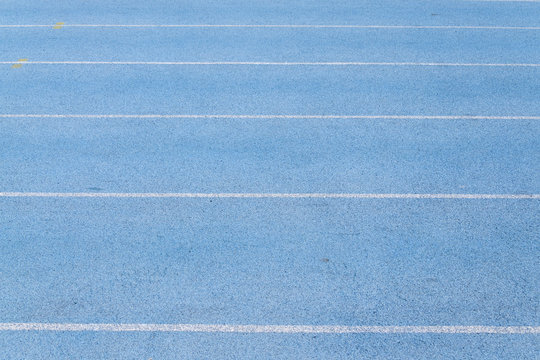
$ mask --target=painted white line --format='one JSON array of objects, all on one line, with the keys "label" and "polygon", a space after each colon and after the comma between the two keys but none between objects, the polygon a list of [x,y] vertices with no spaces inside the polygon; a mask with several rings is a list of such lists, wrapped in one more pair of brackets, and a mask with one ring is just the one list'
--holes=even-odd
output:
[{"label": "painted white line", "polygon": [[[210,66],[223,65],[232,66],[418,66],[441,67],[540,67],[540,63],[448,63],[426,62],[276,62],[218,61],[211,62],[205,61],[201,62],[189,61],[171,61],[167,62],[149,61],[28,61],[24,64],[45,65],[181,65],[185,66],[189,65]],[[0,64],[14,64],[14,61],[0,61]]]},{"label": "painted white line", "polygon": [[329,199],[334,198],[357,199],[540,199],[540,194],[454,194],[404,193],[400,194],[396,193],[106,193],[84,192],[0,192],[0,197],[7,197],[26,198],[35,197],[58,198],[324,198]]},{"label": "painted white line", "polygon": [[415,119],[438,120],[540,120],[540,116],[529,115],[511,116],[467,115],[285,115],[281,114],[259,115],[251,115],[241,114],[237,115],[225,114],[0,114],[0,118],[73,118],[106,119],[126,118],[131,119],[153,119],[166,118],[189,119],[353,119],[366,120],[381,119],[410,120]]},{"label": "painted white line", "polygon": [[227,333],[278,333],[301,334],[309,333],[330,334],[370,333],[389,334],[411,333],[438,334],[540,334],[540,327],[536,326],[351,326],[329,325],[246,325],[224,324],[108,324],[104,323],[98,324],[64,323],[0,323],[0,331],[92,331],[115,332],[186,332]]},{"label": "painted white line", "polygon": [[[464,30],[540,30],[539,26],[470,26],[450,25],[442,26],[420,25],[333,25],[311,24],[64,24],[63,27],[102,28],[304,28],[308,29],[312,28],[316,29],[320,28],[325,29],[415,29],[436,29],[443,30],[447,29]],[[55,24],[2,24],[0,28],[51,28]]]}]

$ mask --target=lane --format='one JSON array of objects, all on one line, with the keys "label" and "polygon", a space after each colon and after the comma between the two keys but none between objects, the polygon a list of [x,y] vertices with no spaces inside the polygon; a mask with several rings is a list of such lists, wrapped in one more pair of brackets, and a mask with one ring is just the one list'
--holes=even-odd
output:
[{"label": "lane", "polygon": [[1,265],[3,292],[0,307],[4,322],[264,324],[306,325],[456,325],[517,326],[538,324],[538,263],[538,200],[484,200],[340,200],[150,199],[4,199],[0,201],[4,215],[1,220]]},{"label": "lane", "polygon": [[162,114],[333,115],[444,115],[539,116],[540,104],[537,100],[540,92],[540,68],[414,67],[401,66],[333,67],[308,66],[296,67],[234,66],[102,65],[21,65],[20,69],[12,69],[9,64],[1,67],[2,81],[10,85],[0,87],[0,104],[3,114]]},{"label": "lane", "polygon": [[540,123],[536,120],[450,120],[414,119],[401,120],[297,119],[292,120],[274,119],[255,120],[247,119],[2,119],[0,123],[0,182],[3,192],[124,192],[289,193],[404,193],[537,194],[539,187],[537,153],[539,146]]},{"label": "lane", "polygon": [[31,61],[134,61],[163,62],[202,61],[339,62],[428,62],[451,63],[540,63],[540,31],[520,30],[507,31],[454,29],[346,29],[220,28],[66,28],[59,30],[36,28],[0,28],[0,61],[15,61],[20,58],[27,58]]},{"label": "lane", "polygon": [[269,358],[276,359],[300,358],[305,359],[352,359],[356,358],[371,359],[400,359],[404,358],[425,359],[517,359],[533,359],[540,350],[536,335],[520,336],[444,335],[327,335],[323,336],[305,335],[280,335],[258,334],[253,335],[221,334],[153,334],[69,333],[41,333],[27,332],[0,336],[0,344],[7,357],[15,360],[33,358],[69,359],[83,357],[87,359],[114,358],[140,360],[138,359],[176,358],[180,348],[183,356],[193,359]]},{"label": "lane", "polygon": [[[149,202],[71,201],[16,201],[0,202],[12,214],[2,222],[2,272],[12,279],[3,285],[9,295],[1,303],[2,314],[10,314],[7,320],[80,321],[180,320],[228,322],[289,323],[439,323],[521,324],[538,322],[535,307],[539,296],[532,285],[539,279],[531,269],[535,265],[538,202],[516,203],[503,201],[474,203],[437,202],[418,205],[399,202],[342,203],[305,201],[282,204],[259,202]],[[14,359],[35,356],[65,358],[76,356],[133,358],[174,356],[180,348],[185,356],[223,358],[238,356],[269,358],[372,357],[399,358],[406,354],[416,358],[433,358],[432,346],[443,357],[533,358],[538,349],[537,336],[433,335],[326,335],[322,336],[292,335],[163,334],[46,333],[1,333],[0,341],[6,354]]]},{"label": "lane", "polygon": [[142,0],[130,1],[114,1],[96,0],[91,2],[60,0],[52,3],[29,0],[5,0],[0,5],[0,24],[37,24],[62,22],[85,24],[146,24],[150,23],[175,24],[341,24],[424,25],[497,25],[520,26],[539,26],[540,8],[539,3],[527,2],[490,2],[446,1],[442,2],[408,1],[397,2],[388,0],[374,2],[367,0],[345,0],[331,3],[322,0],[310,1],[262,0],[254,3],[244,0],[205,0],[194,2],[187,0],[178,1],[162,0],[147,2]]}]

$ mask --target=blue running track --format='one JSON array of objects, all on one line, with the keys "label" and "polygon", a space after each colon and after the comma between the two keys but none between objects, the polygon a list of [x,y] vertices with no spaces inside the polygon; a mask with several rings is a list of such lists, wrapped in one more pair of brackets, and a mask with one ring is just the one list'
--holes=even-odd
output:
[{"label": "blue running track", "polygon": [[239,0],[69,1],[8,0],[0,2],[0,359],[538,359],[540,355],[540,1]]}]

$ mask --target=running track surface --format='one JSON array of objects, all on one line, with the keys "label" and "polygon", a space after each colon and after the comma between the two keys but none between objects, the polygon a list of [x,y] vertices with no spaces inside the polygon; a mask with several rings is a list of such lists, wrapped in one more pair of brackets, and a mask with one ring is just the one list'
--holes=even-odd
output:
[{"label": "running track surface", "polygon": [[537,359],[540,352],[540,220],[540,3],[535,1],[269,1],[53,1],[7,0],[0,3],[0,354],[1,359]]}]

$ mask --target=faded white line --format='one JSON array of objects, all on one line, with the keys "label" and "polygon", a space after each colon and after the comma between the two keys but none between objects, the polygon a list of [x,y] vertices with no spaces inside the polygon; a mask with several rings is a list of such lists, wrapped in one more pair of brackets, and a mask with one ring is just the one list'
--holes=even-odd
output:
[{"label": "faded white line", "polygon": [[146,119],[173,118],[184,119],[353,119],[366,120],[375,119],[402,120],[415,119],[438,120],[540,120],[540,116],[530,115],[515,115],[501,116],[479,115],[290,115],[280,114],[258,115],[240,114],[236,115],[230,114],[0,114],[0,118],[86,118],[109,119],[123,118]]},{"label": "faded white line", "polygon": [[[306,28],[353,29],[438,29],[442,30],[449,29],[457,29],[470,30],[474,29],[485,30],[540,30],[539,26],[475,26],[447,25],[443,26],[429,25],[347,25],[299,24],[64,24],[63,27],[86,27],[90,28],[94,27],[105,28]],[[50,28],[55,24],[2,24],[0,28],[37,28],[41,27]]]},{"label": "faded white line", "polygon": [[309,333],[330,334],[370,333],[389,334],[409,333],[440,334],[540,334],[540,327],[536,326],[352,326],[330,325],[247,325],[225,324],[115,324],[105,323],[93,324],[71,323],[0,323],[0,331],[92,331],[115,332],[187,332],[228,333],[278,333],[301,334]]},{"label": "faded white line", "polygon": [[[227,66],[408,66],[431,67],[540,67],[540,63],[449,63],[427,62],[259,62],[237,61],[215,61],[211,62],[207,61],[198,62],[194,61],[170,61],[166,62],[160,61],[28,61],[24,64],[45,65],[177,65],[186,66],[190,65],[209,66],[218,66],[216,65]],[[0,61],[0,64],[14,64],[14,61]]]},{"label": "faded white line", "polygon": [[540,194],[455,194],[449,193],[445,194],[413,193],[308,193],[112,193],[80,192],[0,192],[0,197],[10,197],[23,198],[36,197],[59,198],[335,198],[358,199],[540,199]]}]

